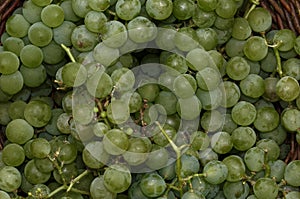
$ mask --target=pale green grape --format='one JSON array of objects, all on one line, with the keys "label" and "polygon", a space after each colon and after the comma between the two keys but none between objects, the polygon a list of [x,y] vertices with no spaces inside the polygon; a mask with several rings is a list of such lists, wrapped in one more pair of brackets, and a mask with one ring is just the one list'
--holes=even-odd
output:
[{"label": "pale green grape", "polygon": [[23,119],[15,119],[8,123],[5,133],[6,131],[6,136],[7,138],[10,142],[20,144],[24,144],[33,137],[34,131],[33,127],[29,124]]},{"label": "pale green grape", "polygon": [[219,16],[217,16],[215,20],[213,25],[218,29],[221,30],[226,30],[231,29],[234,23],[234,17],[228,18],[223,18]]},{"label": "pale green grape", "polygon": [[299,172],[300,164],[300,160],[294,160],[289,163],[288,164],[285,169],[284,175],[284,179],[286,180],[289,185],[294,186],[299,186]]},{"label": "pale green grape", "polygon": [[[76,5],[76,1],[70,0],[64,0],[64,1],[60,3],[61,8],[64,10],[64,15],[65,21],[76,22],[80,20],[81,18],[76,14],[75,13]],[[84,3],[86,1],[80,1]],[[73,8],[74,5],[74,9]]]},{"label": "pale green grape", "polygon": [[212,28],[200,28],[196,30],[196,32],[198,39],[199,43],[204,49],[208,51],[210,50],[214,50],[218,43],[218,39],[216,31]]},{"label": "pale green grape", "polygon": [[212,11],[216,9],[218,1],[216,0],[198,0],[197,3],[198,6],[202,9],[206,11]]},{"label": "pale green grape", "polygon": [[112,199],[116,197],[116,194],[109,191],[104,185],[104,180],[103,175],[102,175],[93,179],[93,180],[90,185],[90,189],[91,197],[94,198],[99,198]]},{"label": "pale green grape", "polygon": [[300,69],[299,71],[300,63],[300,59],[296,58],[291,58],[287,60],[283,63],[282,68],[283,72],[285,75],[286,76],[290,76],[294,78],[299,81],[300,79]]},{"label": "pale green grape", "polygon": [[12,143],[5,146],[2,151],[2,161],[8,166],[15,166],[15,167],[19,166],[24,162],[25,158],[25,153],[23,147],[15,143]]},{"label": "pale green grape", "polygon": [[173,16],[180,20],[187,20],[193,16],[196,6],[196,4],[191,0],[174,0],[173,3],[173,10],[172,14],[175,15]]},{"label": "pale green grape", "polygon": [[30,150],[33,156],[33,157],[38,158],[45,158],[49,155],[51,151],[51,147],[50,142],[43,138],[36,138],[31,142],[30,146]]},{"label": "pale green grape", "polygon": [[127,25],[128,33],[129,38],[134,42],[139,43],[143,43],[151,41],[156,38],[157,32],[157,28],[155,24],[150,20],[145,17],[141,16],[138,16],[129,21]]},{"label": "pale green grape", "polygon": [[294,132],[298,130],[299,130],[300,124],[300,111],[297,109],[288,109],[290,108],[283,110],[281,117],[281,123],[282,125],[287,131]]},{"label": "pale green grape", "polygon": [[263,32],[267,31],[271,28],[272,22],[272,17],[269,11],[262,7],[256,7],[255,9],[250,12],[247,19],[252,30],[256,32]]},{"label": "pale green grape", "polygon": [[122,46],[127,41],[127,37],[128,37],[126,28],[124,24],[118,21],[114,20],[104,23],[104,24],[100,31],[101,33],[102,42],[107,46],[113,48],[117,48]]},{"label": "pale green grape", "polygon": [[250,66],[246,60],[245,59],[245,58],[239,56],[235,56],[235,57],[230,58],[226,65],[226,72],[229,77],[234,80],[241,80],[247,77],[250,71]]},{"label": "pale green grape", "polygon": [[111,73],[111,78],[115,87],[115,90],[121,92],[125,92],[130,90],[133,89],[135,82],[135,74],[130,70],[126,68],[122,68],[114,70],[112,74]]},{"label": "pale green grape", "polygon": [[94,49],[98,42],[97,34],[89,31],[86,27],[85,25],[80,25],[75,27],[71,35],[71,42],[74,48],[81,52],[85,52],[90,51]]},{"label": "pale green grape", "polygon": [[203,49],[199,48],[194,48],[196,49],[193,49],[186,54],[186,59],[188,63],[189,68],[193,70],[199,71],[207,67],[215,68],[216,66],[212,58],[208,52]]},{"label": "pale green grape", "polygon": [[195,150],[206,150],[204,149],[208,148],[210,141],[210,139],[207,134],[201,131],[196,131],[192,133],[190,137],[190,141],[191,147]]},{"label": "pale green grape", "polygon": [[42,64],[44,57],[42,50],[38,47],[30,44],[23,47],[20,53],[20,59],[22,62],[22,64],[29,68],[34,68],[38,67]]},{"label": "pale green grape", "polygon": [[264,168],[265,160],[265,153],[262,148],[257,147],[253,147],[249,149],[248,149],[245,154],[244,157],[244,161],[247,167],[250,171],[258,172],[262,170]]},{"label": "pale green grape", "polygon": [[188,74],[182,74],[180,75],[174,79],[173,86],[174,93],[180,98],[184,98],[183,99],[192,97],[195,93],[197,85],[196,81],[193,76],[192,76]]},{"label": "pale green grape", "polygon": [[288,29],[282,29],[275,33],[273,40],[273,43],[278,45],[277,47],[279,51],[283,51],[285,52],[290,50],[294,48],[295,41],[296,37],[295,33],[292,30]]},{"label": "pale green grape", "polygon": [[231,136],[234,148],[240,151],[245,151],[249,149],[255,144],[257,136],[256,135],[255,131],[250,127],[239,127],[232,131],[232,132]]},{"label": "pale green grape", "polygon": [[261,69],[266,72],[271,72],[275,71],[277,65],[276,61],[276,57],[274,51],[275,50],[270,49],[269,48],[268,53],[264,59],[262,60],[261,61]]},{"label": "pale green grape", "polygon": [[38,66],[40,67],[32,68],[28,68],[23,65],[20,67],[20,71],[23,77],[24,82],[24,86],[25,85],[29,87],[37,87],[41,85],[43,85],[41,84],[46,81],[47,75],[45,67],[42,65]]},{"label": "pale green grape", "polygon": [[129,165],[133,165],[133,166],[141,164],[146,161],[147,158],[152,146],[150,139],[149,139],[145,137],[141,138],[137,137],[138,138],[133,138],[129,139],[129,146],[125,153],[123,154],[122,155],[125,160]]},{"label": "pale green grape", "polygon": [[194,95],[188,98],[179,98],[176,105],[176,109],[181,118],[187,120],[192,120],[197,118],[198,117],[199,117],[202,107],[202,105],[199,99]]},{"label": "pale green grape", "polygon": [[55,42],[56,41],[51,41],[48,45],[42,48],[43,56],[43,62],[46,64],[58,64],[64,60],[66,54],[62,47]]},{"label": "pale green grape", "polygon": [[237,182],[241,180],[242,180],[245,175],[245,171],[246,171],[245,165],[241,157],[240,157],[236,155],[230,155],[226,157],[221,161],[227,166],[228,170],[228,174],[226,180],[229,182]]},{"label": "pale green grape", "polygon": [[228,108],[232,107],[239,101],[241,94],[240,90],[237,84],[231,81],[224,81],[221,85],[222,94],[223,94],[221,102],[221,106]]},{"label": "pale green grape", "polygon": [[14,37],[21,38],[25,37],[27,35],[30,25],[30,23],[25,19],[23,15],[19,14],[12,14],[8,19],[5,24],[6,30],[6,31],[9,35]]},{"label": "pale green grape", "polygon": [[52,115],[51,111],[51,107],[46,103],[42,101],[38,100],[31,100],[26,106],[24,110],[24,117],[28,123],[35,127],[42,127],[46,125],[47,125],[50,120]]},{"label": "pale green grape", "polygon": [[199,88],[197,89],[196,94],[196,95],[199,99],[202,105],[202,108],[205,110],[213,110],[219,107],[221,103],[222,99],[222,90],[217,87],[216,89],[208,91],[203,90]]},{"label": "pale green grape", "polygon": [[126,151],[129,146],[129,140],[127,136],[122,130],[118,129],[110,129],[105,135],[103,139],[103,145],[106,152],[112,155],[118,155],[122,154]]},{"label": "pale green grape", "polygon": [[221,80],[219,71],[216,70],[216,69],[209,67],[207,67],[201,70],[196,73],[196,77],[197,83],[199,87],[200,88],[207,91],[208,90],[210,91],[217,88],[219,86],[220,80]]},{"label": "pale green grape", "polygon": [[106,169],[103,175],[104,182],[104,186],[110,191],[113,193],[119,193],[123,192],[128,189],[131,183],[132,179],[130,171],[125,165],[117,164],[113,164]]},{"label": "pale green grape", "polygon": [[107,116],[110,122],[111,122],[115,124],[122,124],[126,122],[129,118],[130,116],[130,112],[128,104],[124,101],[120,100],[112,100],[110,104],[108,105],[107,110]]},{"label": "pale green grape", "polygon": [[217,6],[215,10],[215,12],[216,12],[218,16],[225,18],[230,18],[234,16],[236,14],[237,10],[237,5],[234,0],[228,0],[224,1],[218,1]]},{"label": "pale green grape", "polygon": [[16,168],[12,166],[4,166],[4,167],[0,169],[0,189],[7,192],[11,192],[15,191],[21,186],[21,182],[22,180],[20,171]]},{"label": "pale green grape", "polygon": [[280,145],[284,143],[287,137],[287,132],[285,128],[280,124],[277,128],[272,131],[266,132],[261,132],[259,135],[260,138],[265,139],[271,139],[275,141],[278,145]]},{"label": "pale green grape", "polygon": [[276,93],[280,98],[281,99],[288,102],[295,100],[299,95],[300,93],[300,89],[298,81],[294,78],[290,76],[286,76],[284,77],[283,77],[277,82],[276,87]]},{"label": "pale green grape", "polygon": [[8,37],[3,43],[3,48],[5,51],[9,51],[17,55],[18,56],[20,56],[20,53],[22,49],[25,45],[24,41],[22,39],[15,37]]},{"label": "pale green grape", "polygon": [[181,27],[176,33],[174,39],[175,46],[180,50],[186,52],[190,51],[197,48],[199,45],[197,34],[195,30],[193,28],[189,27]]},{"label": "pale green grape", "polygon": [[168,115],[169,115],[173,114],[177,112],[176,107],[177,102],[177,98],[172,92],[168,91],[161,91],[157,97],[156,96],[155,103],[158,104],[162,105]]},{"label": "pale green grape", "polygon": [[35,162],[33,158],[32,160],[28,161],[25,166],[24,169],[24,175],[27,181],[32,184],[41,184],[45,183],[50,179],[51,175],[51,173],[43,173],[39,171],[35,164]]},{"label": "pale green grape", "polygon": [[24,2],[22,8],[22,13],[25,19],[30,23],[34,23],[40,21],[41,21],[41,12],[43,8],[35,4],[32,0],[27,0],[29,1]]},{"label": "pale green grape", "polygon": [[8,75],[14,73],[18,70],[20,62],[18,57],[15,53],[7,51],[2,51],[4,52],[0,52],[0,73],[5,74],[3,75]]},{"label": "pale green grape", "polygon": [[108,0],[85,0],[87,1],[89,6],[92,10],[99,11],[104,11],[109,8],[110,4],[110,1]]},{"label": "pale green grape", "polygon": [[52,3],[52,0],[32,0],[32,2],[38,6],[43,7],[48,5]]},{"label": "pale green grape", "polygon": [[232,37],[239,40],[246,40],[251,35],[252,31],[250,26],[246,18],[238,17],[234,19],[234,21],[232,29]]},{"label": "pale green grape", "polygon": [[87,72],[84,66],[76,62],[70,62],[68,63],[62,67],[61,76],[62,74],[62,81],[65,86],[70,87],[77,87],[85,83],[85,82],[87,78]]},{"label": "pale green grape", "polygon": [[26,106],[27,103],[21,100],[17,100],[15,101],[10,105],[12,106],[9,106],[8,112],[9,116],[12,120],[17,119],[24,119],[24,110]]},{"label": "pale green grape", "polygon": [[62,8],[58,5],[54,4],[51,4],[44,7],[41,12],[41,19],[43,23],[49,27],[53,27],[52,28],[60,26],[63,22],[64,20],[64,12]]},{"label": "pale green grape", "polygon": [[106,16],[103,12],[97,11],[91,10],[93,11],[89,11],[85,16],[84,23],[87,29],[92,32],[99,33],[101,33],[100,32],[104,25],[108,20]]},{"label": "pale green grape", "polygon": [[300,192],[296,191],[290,191],[292,192],[288,192],[285,196],[286,199],[296,199],[300,197]]},{"label": "pale green grape", "polygon": [[254,127],[261,132],[266,132],[274,130],[279,124],[279,115],[275,108],[269,107],[264,107],[257,110],[257,116],[254,122]]},{"label": "pale green grape", "polygon": [[152,148],[145,163],[149,168],[153,170],[157,170],[162,168],[168,165],[168,160],[170,155],[167,149],[164,147],[159,146],[153,143]]},{"label": "pale green grape", "polygon": [[2,74],[0,77],[0,89],[5,93],[9,95],[13,95],[17,93],[22,90],[24,82],[23,76],[22,75],[20,71],[17,71],[11,74],[7,75]]},{"label": "pale green grape", "polygon": [[138,0],[118,0],[116,4],[116,12],[117,16],[124,20],[128,20],[127,21],[132,19],[138,15],[140,15],[139,14],[141,10],[141,2]]},{"label": "pale green grape", "polygon": [[202,116],[200,122],[201,127],[206,131],[210,132],[214,132],[221,128],[223,123],[224,119],[223,115],[218,111],[216,110],[212,110],[210,111],[206,111]]},{"label": "pale green grape", "polygon": [[261,178],[257,180],[253,187],[253,189],[255,196],[259,199],[268,198],[273,199],[277,198],[277,195],[279,191],[279,188],[275,181],[270,178]]},{"label": "pale green grape", "polygon": [[226,181],[224,184],[223,189],[224,196],[227,198],[234,199],[239,199],[246,198],[249,193],[250,189],[248,184],[241,181],[235,182],[230,182]]},{"label": "pale green grape", "polygon": [[161,49],[169,51],[173,50],[175,48],[175,44],[173,42],[176,32],[175,28],[172,26],[165,26],[158,28],[158,30],[157,35],[155,39],[155,44]]},{"label": "pale green grape", "polygon": [[110,156],[104,149],[103,144],[103,142],[97,141],[91,141],[93,142],[89,142],[85,147],[82,152],[82,157],[84,164],[90,168],[94,169],[98,169],[103,167],[107,163]]},{"label": "pale green grape", "polygon": [[266,159],[269,161],[273,161],[278,159],[280,154],[280,148],[276,142],[274,140],[270,139],[260,139],[256,144],[256,146],[262,149],[266,152]]},{"label": "pale green grape", "polygon": [[275,178],[276,182],[281,182],[283,180],[284,176],[284,172],[286,167],[286,163],[282,160],[276,160],[274,161],[269,161],[268,164],[270,167],[270,176],[271,178]]},{"label": "pale green grape", "polygon": [[[107,46],[102,42],[100,43],[98,43],[93,50],[93,56],[96,61],[100,63],[106,67],[110,66],[115,62],[116,62],[119,57],[120,57],[120,53],[118,49],[114,48],[111,48]],[[130,32],[129,35],[130,37]]]},{"label": "pale green grape", "polygon": [[260,61],[264,58],[265,58],[268,52],[268,47],[264,38],[257,36],[253,36],[247,39],[243,49],[243,51],[245,55],[249,60],[256,61]]},{"label": "pale green grape", "polygon": [[298,37],[300,36],[296,37],[294,47],[294,49],[299,56],[300,52],[300,37]]},{"label": "pale green grape", "polygon": [[246,101],[239,101],[237,104],[236,103],[232,109],[232,113],[231,111],[233,121],[239,125],[243,126],[247,126],[253,123],[256,117],[256,109],[254,105]]},{"label": "pale green grape", "polygon": [[214,151],[219,154],[225,154],[229,152],[233,147],[233,142],[231,137],[229,133],[220,131],[221,132],[214,133],[211,138],[211,146]]},{"label": "pale green grape", "polygon": [[53,35],[53,31],[52,29],[41,22],[36,22],[29,27],[28,32],[28,37],[30,42],[34,45],[38,47],[43,47],[47,45],[52,41]]},{"label": "pale green grape", "polygon": [[192,17],[192,20],[197,27],[202,28],[207,28],[211,27],[214,23],[217,17],[216,13],[212,11],[206,11],[202,9],[198,6],[195,9],[194,13]]},{"label": "pale green grape", "polygon": [[208,182],[212,184],[220,184],[226,180],[228,174],[228,170],[226,165],[222,162],[218,160],[214,160],[209,162],[204,166],[203,171],[203,172],[205,175],[204,179]]},{"label": "pale green grape", "polygon": [[188,64],[184,57],[175,53],[172,53],[172,54],[168,56],[165,62],[166,65],[170,67],[183,74],[187,72],[188,68]]},{"label": "pale green grape", "polygon": [[146,11],[149,16],[157,20],[164,20],[168,18],[171,14],[173,10],[173,2],[170,0],[147,0],[146,3]]},{"label": "pale green grape", "polygon": [[[228,56],[232,58],[233,57],[239,56],[240,57],[244,57],[244,54],[243,49],[246,42],[245,40],[240,40],[236,39],[233,37],[229,38],[228,39],[228,40],[223,42],[226,42],[225,47],[225,51]],[[220,37],[221,36],[217,37],[220,38]],[[223,38],[226,39],[226,38],[227,37]]]}]

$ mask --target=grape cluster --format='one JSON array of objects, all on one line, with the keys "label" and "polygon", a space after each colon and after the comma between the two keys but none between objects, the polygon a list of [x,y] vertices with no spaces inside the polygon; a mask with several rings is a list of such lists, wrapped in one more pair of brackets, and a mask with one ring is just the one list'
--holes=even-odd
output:
[{"label": "grape cluster", "polygon": [[299,153],[300,139],[300,36],[288,29],[272,30],[272,15],[256,1],[230,0],[26,0],[21,8],[17,9],[6,23],[6,32],[1,36],[0,57],[0,132],[5,134],[6,140],[0,154],[0,199],[13,198],[102,199],[145,199],[150,198],[167,199],[232,198],[245,199],[300,198],[300,157]]}]

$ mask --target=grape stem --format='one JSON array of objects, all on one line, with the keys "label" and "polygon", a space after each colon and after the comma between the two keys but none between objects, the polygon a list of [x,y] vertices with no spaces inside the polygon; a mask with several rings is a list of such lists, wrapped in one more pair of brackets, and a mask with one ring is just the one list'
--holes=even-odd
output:
[{"label": "grape stem", "polygon": [[[181,166],[182,168],[180,156],[181,156],[181,148],[176,145],[167,134],[158,121],[156,121],[156,123],[161,131],[168,141],[175,152],[176,154],[177,159],[176,160],[176,172],[178,179],[179,183],[179,187],[182,187],[183,185],[183,181],[184,181],[181,176]],[[181,189],[179,189],[180,195],[181,197],[183,194],[183,190]]]},{"label": "grape stem", "polygon": [[63,44],[61,44],[61,46],[65,51],[69,57],[72,62],[76,62],[75,58],[74,57],[71,52],[70,48],[69,48]]},{"label": "grape stem", "polygon": [[280,77],[281,79],[283,75],[281,63],[281,60],[278,48],[276,47],[273,48],[275,54],[277,65],[277,71]]},{"label": "grape stem", "polygon": [[256,6],[260,4],[260,0],[251,0],[252,5],[251,6],[247,12],[245,12],[244,18],[247,19],[249,15],[256,7]]},{"label": "grape stem", "polygon": [[83,172],[75,178],[72,180],[71,181],[71,182],[67,190],[68,193],[70,190],[71,190],[75,183],[76,183],[82,178],[91,172],[88,170],[86,170]]}]

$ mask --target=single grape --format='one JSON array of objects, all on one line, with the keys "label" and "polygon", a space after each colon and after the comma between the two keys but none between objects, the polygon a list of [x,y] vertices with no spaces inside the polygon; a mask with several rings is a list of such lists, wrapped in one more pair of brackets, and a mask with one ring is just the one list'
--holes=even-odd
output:
[{"label": "single grape", "polygon": [[89,6],[92,10],[99,11],[104,11],[108,9],[110,5],[110,1],[108,0],[103,0],[97,1],[99,0],[87,0],[88,4],[88,8]]},{"label": "single grape", "polygon": [[28,37],[31,43],[36,46],[39,47],[43,47],[47,45],[52,41],[53,37],[53,30],[49,27],[44,24],[40,21],[31,25],[28,30]]},{"label": "single grape", "polygon": [[82,152],[82,157],[84,164],[90,168],[94,169],[98,169],[103,167],[108,161],[109,157],[109,154],[104,150],[103,143],[99,141],[91,141],[93,142],[89,142],[85,147]]},{"label": "single grape", "polygon": [[245,58],[239,56],[235,56],[235,57],[230,58],[226,65],[226,72],[229,77],[234,80],[241,80],[247,77],[250,71],[250,66],[246,60],[245,59]]},{"label": "single grape", "polygon": [[183,98],[183,99],[192,97],[195,93],[197,86],[197,85],[196,81],[194,77],[188,74],[182,74],[180,75],[174,79],[173,86],[174,92],[179,98]]},{"label": "single grape", "polygon": [[147,0],[146,3],[146,11],[148,15],[154,19],[159,20],[164,20],[168,18],[172,13],[173,9],[173,2],[170,0]]},{"label": "single grape", "polygon": [[0,189],[7,192],[12,192],[17,190],[21,185],[21,181],[22,179],[20,171],[16,168],[12,166],[4,166],[4,167],[0,169]]},{"label": "single grape", "polygon": [[295,131],[299,130],[300,126],[300,111],[297,109],[286,109],[282,112],[281,119],[281,123],[286,130],[291,132],[295,132]]},{"label": "single grape", "polygon": [[262,7],[256,7],[255,9],[250,12],[247,19],[252,30],[256,32],[263,32],[267,31],[271,28],[272,22],[272,17],[269,11]]},{"label": "single grape", "polygon": [[4,52],[0,52],[0,73],[5,74],[3,75],[8,75],[14,73],[18,70],[20,62],[17,55],[15,53],[8,51],[2,51]]},{"label": "single grape", "polygon": [[51,173],[43,173],[39,171],[35,164],[34,159],[33,159],[26,163],[26,164],[24,168],[24,174],[27,181],[32,184],[42,184],[46,182],[50,179],[51,175]]},{"label": "single grape", "polygon": [[278,159],[280,154],[280,149],[278,145],[274,140],[268,139],[260,139],[256,144],[256,146],[262,149],[266,152],[266,159],[270,161],[274,160],[273,161]]},{"label": "single grape", "polygon": [[71,37],[71,42],[74,48],[81,52],[87,52],[93,50],[94,48],[97,44],[98,43],[97,34],[89,31],[86,27],[85,25],[78,25],[80,26],[76,26],[72,32]]},{"label": "single grape", "polygon": [[217,17],[217,14],[213,11],[206,11],[202,9],[198,6],[196,6],[194,13],[192,17],[192,20],[197,27],[202,28],[208,28],[214,25],[214,23]]},{"label": "single grape", "polygon": [[216,70],[216,69],[209,67],[207,67],[201,70],[196,73],[196,77],[197,83],[199,87],[200,88],[204,90],[211,90],[216,89],[219,85],[221,77],[219,71]]},{"label": "single grape", "polygon": [[234,21],[232,29],[232,37],[239,40],[245,40],[249,37],[251,36],[252,31],[250,25],[247,20],[247,19],[240,17],[238,17],[234,19]]},{"label": "single grape", "polygon": [[84,23],[87,29],[92,32],[96,33],[100,33],[104,25],[108,20],[106,16],[103,12],[97,11],[91,10],[93,11],[89,11],[85,16]]},{"label": "single grape", "polygon": [[254,61],[260,61],[265,58],[268,52],[268,47],[264,38],[257,36],[252,36],[247,39],[243,49],[243,51],[245,55],[249,60]]},{"label": "single grape", "polygon": [[286,199],[296,199],[300,197],[300,192],[298,191],[290,191],[292,192],[288,192],[285,196]]},{"label": "single grape", "polygon": [[141,2],[138,0],[118,0],[116,4],[116,12],[117,16],[124,20],[128,21],[139,15],[139,14],[141,10]]},{"label": "single grape", "polygon": [[234,148],[240,151],[245,151],[249,149],[255,144],[256,140],[257,137],[255,132],[251,127],[247,126],[248,127],[239,127],[233,130],[231,136]]},{"label": "single grape", "polygon": [[206,131],[209,132],[214,132],[221,128],[223,123],[224,119],[223,115],[217,110],[212,110],[210,111],[206,111],[202,116],[200,122],[201,127]]},{"label": "single grape", "polygon": [[122,154],[126,151],[129,146],[129,141],[127,136],[122,130],[118,129],[110,129],[105,135],[103,139],[103,145],[106,152],[112,155],[118,155]]},{"label": "single grape", "polygon": [[214,160],[209,162],[204,166],[203,171],[204,175],[205,175],[204,179],[209,183],[214,184],[220,184],[226,180],[228,174],[228,170],[226,165],[222,162],[218,160]]},{"label": "single grape", "polygon": [[42,127],[47,125],[51,118],[52,117],[51,108],[48,104],[42,101],[38,100],[31,100],[26,106],[24,110],[24,117],[28,123],[35,127]]},{"label": "single grape", "polygon": [[148,157],[146,161],[146,165],[151,169],[153,170],[157,170],[162,168],[168,165],[169,155],[170,157],[168,150],[164,147],[163,147],[153,144],[152,147],[151,151],[148,155]]},{"label": "single grape", "polygon": [[19,38],[23,38],[23,37],[27,36],[30,27],[30,23],[26,20],[22,14],[12,14],[7,20],[5,24],[6,30],[7,33],[11,36]]},{"label": "single grape", "polygon": [[221,161],[227,166],[228,170],[228,174],[226,180],[229,182],[237,182],[241,180],[242,180],[245,175],[246,170],[245,165],[242,158],[236,155],[230,155],[226,157]]},{"label": "single grape", "polygon": [[285,169],[284,175],[284,179],[289,185],[294,186],[300,186],[299,178],[300,160],[294,160],[289,163],[288,164]]},{"label": "single grape", "polygon": [[167,186],[163,178],[158,174],[154,172],[152,173],[144,174],[140,182],[139,186],[143,194],[148,197],[157,197],[161,196],[164,192],[166,190]]},{"label": "single grape", "polygon": [[[156,38],[157,32],[157,28],[155,24],[150,20],[149,19],[142,16],[138,16],[129,21],[127,25],[128,33],[129,38],[134,42],[139,43],[143,43],[151,41]],[[146,2],[151,2],[149,1],[148,1]]]},{"label": "single grape", "polygon": [[294,48],[295,41],[296,37],[295,33],[292,30],[288,29],[283,29],[276,32],[273,39],[273,43],[279,45],[275,48],[278,48],[279,51],[283,51],[285,52],[290,50]]},{"label": "single grape", "polygon": [[286,165],[286,163],[282,160],[276,160],[274,161],[269,161],[268,164],[269,165],[271,170],[270,173],[270,177],[276,180],[276,182],[281,182],[284,178],[284,173]]},{"label": "single grape", "polygon": [[131,184],[132,179],[130,171],[125,165],[118,164],[114,164],[110,166],[104,171],[103,177],[104,183],[103,183],[106,188],[113,193],[119,193],[123,192],[128,189]]},{"label": "single grape", "polygon": [[194,49],[198,49],[196,48],[200,46],[199,45],[197,34],[195,30],[193,28],[189,27],[181,27],[176,33],[174,39],[175,46],[180,50],[186,52],[190,51]]},{"label": "single grape", "polygon": [[248,184],[241,181],[233,182],[226,181],[224,184],[223,188],[223,192],[226,198],[237,199],[239,199],[246,198],[250,191],[250,188]]},{"label": "single grape", "polygon": [[214,133],[211,138],[211,146],[214,151],[219,154],[225,154],[229,152],[232,149],[233,145],[232,139],[229,133],[220,131],[221,132]]},{"label": "single grape", "polygon": [[[228,56],[232,58],[233,57],[239,56],[240,57],[244,57],[244,53],[243,51],[246,41],[244,40],[239,40],[232,37],[230,38],[226,38],[226,34],[225,36],[224,34],[225,38],[222,38],[226,40],[225,43],[225,51]],[[221,36],[218,36],[219,40]]]},{"label": "single grape", "polygon": [[233,121],[237,124],[243,126],[247,126],[253,123],[256,117],[256,113],[257,113],[256,109],[254,105],[246,101],[240,101],[236,104],[235,104],[233,108],[231,113]]},{"label": "single grape", "polygon": [[299,95],[300,93],[300,89],[298,81],[294,78],[290,76],[286,76],[284,77],[283,77],[277,82],[276,87],[276,93],[280,98],[281,99],[288,102],[295,100]]},{"label": "single grape", "polygon": [[24,84],[24,80],[22,75],[20,71],[16,70],[14,73],[6,75],[2,74],[0,77],[0,87],[1,91],[7,94],[8,95],[12,95],[16,94],[22,90]]},{"label": "single grape", "polygon": [[275,181],[269,178],[259,178],[255,183],[253,187],[253,190],[255,195],[258,199],[267,198],[274,199],[276,198],[278,194],[279,188]]},{"label": "single grape", "polygon": [[33,127],[25,120],[23,119],[15,119],[8,123],[8,124],[6,128],[6,136],[9,141],[13,143],[22,144],[24,144],[33,137],[34,131]]},{"label": "single grape", "polygon": [[189,192],[186,192],[182,195],[182,199],[203,199],[206,197],[204,195],[200,193],[193,192],[187,191]]},{"label": "single grape", "polygon": [[234,16],[236,14],[237,10],[237,5],[235,1],[233,0],[229,0],[227,1],[218,1],[217,6],[215,10],[215,12],[216,12],[218,16],[225,18],[230,18]]},{"label": "single grape", "polygon": [[176,0],[174,1],[173,2],[173,9],[172,13],[177,19],[182,20],[189,20],[187,19],[191,18],[194,13],[196,6],[196,4],[191,0]]},{"label": "single grape", "polygon": [[51,4],[44,7],[41,12],[41,19],[43,23],[49,27],[53,27],[52,28],[60,26],[63,22],[64,20],[64,12],[62,8],[58,5],[54,4]]},{"label": "single grape", "polygon": [[109,191],[104,185],[104,179],[103,175],[102,175],[93,179],[93,180],[90,185],[89,191],[90,191],[92,199],[93,198],[99,198],[114,199],[116,196],[116,194]]},{"label": "single grape", "polygon": [[240,84],[240,88],[243,94],[249,97],[254,98],[258,98],[263,95],[265,91],[265,87],[264,80],[261,76],[254,74],[249,74],[245,79],[241,80]]},{"label": "single grape", "polygon": [[248,149],[245,154],[244,157],[244,161],[247,167],[250,171],[258,172],[262,170],[264,167],[265,161],[265,154],[264,150],[258,147],[253,147],[249,149]]},{"label": "single grape", "polygon": [[257,110],[257,114],[256,118],[253,123],[255,128],[261,132],[266,132],[274,130],[279,124],[279,120],[280,120],[278,112],[274,109],[276,108],[268,107],[264,107]]}]

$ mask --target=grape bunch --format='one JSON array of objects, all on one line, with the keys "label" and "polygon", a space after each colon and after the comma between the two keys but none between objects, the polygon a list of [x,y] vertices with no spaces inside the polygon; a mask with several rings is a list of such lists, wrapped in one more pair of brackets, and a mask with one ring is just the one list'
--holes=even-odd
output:
[{"label": "grape bunch", "polygon": [[288,29],[272,30],[272,17],[270,12],[259,5],[259,1],[234,0],[25,0],[21,8],[16,9],[6,22],[6,31],[1,35],[0,59],[0,133],[5,135],[5,142],[0,153],[0,198],[79,199],[145,199],[149,198],[168,199],[182,198],[187,199],[253,199],[300,198],[300,85],[300,36]]}]

